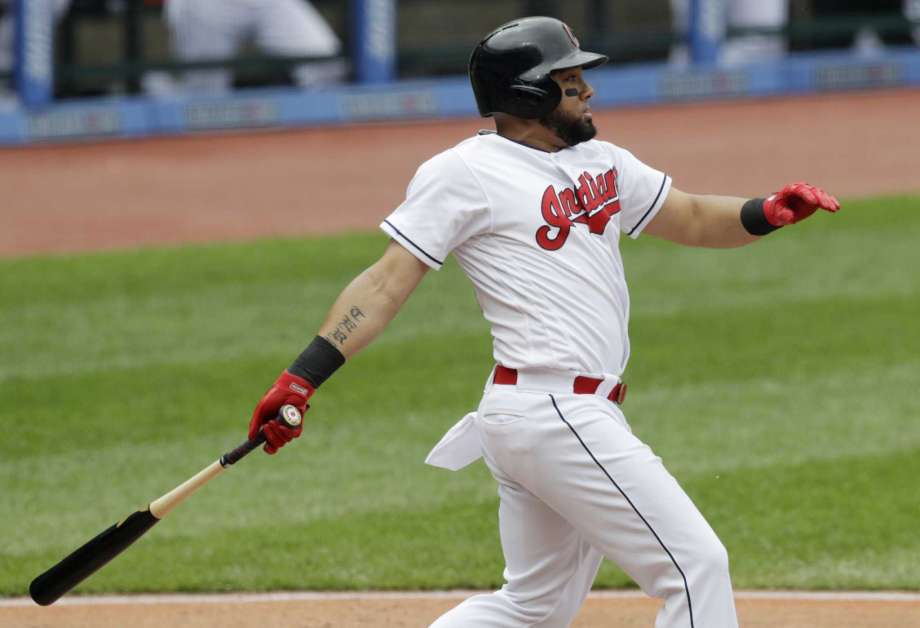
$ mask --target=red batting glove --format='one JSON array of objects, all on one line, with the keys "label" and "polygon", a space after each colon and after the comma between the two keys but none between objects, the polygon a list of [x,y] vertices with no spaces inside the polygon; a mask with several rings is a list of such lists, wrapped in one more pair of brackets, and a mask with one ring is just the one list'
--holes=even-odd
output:
[{"label": "red batting glove", "polygon": [[303,415],[309,407],[307,401],[315,391],[315,387],[308,381],[285,370],[262,398],[254,410],[249,426],[248,439],[254,439],[261,428],[266,438],[264,449],[267,453],[272,454],[287,443],[301,435],[303,429],[302,423],[295,428],[291,428],[276,421],[280,408],[286,404],[294,405]]},{"label": "red batting glove", "polygon": [[776,227],[780,227],[799,222],[810,216],[819,208],[832,212],[840,210],[840,204],[835,197],[831,196],[821,189],[803,182],[797,182],[786,186],[779,192],[771,196],[764,201],[764,214],[768,222]]}]

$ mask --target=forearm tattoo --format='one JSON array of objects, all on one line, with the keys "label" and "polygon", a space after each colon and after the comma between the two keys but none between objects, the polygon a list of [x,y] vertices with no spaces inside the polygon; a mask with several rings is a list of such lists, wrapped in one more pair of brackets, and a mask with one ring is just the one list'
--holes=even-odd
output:
[{"label": "forearm tattoo", "polygon": [[325,336],[329,342],[335,345],[342,346],[353,332],[366,320],[366,316],[362,310],[356,306],[351,306],[348,313],[338,322],[334,330]]}]

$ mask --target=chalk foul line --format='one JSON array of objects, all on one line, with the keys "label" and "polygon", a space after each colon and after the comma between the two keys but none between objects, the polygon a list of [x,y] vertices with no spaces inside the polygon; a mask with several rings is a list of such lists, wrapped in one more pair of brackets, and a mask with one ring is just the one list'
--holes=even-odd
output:
[{"label": "chalk foul line", "polygon": [[[69,596],[57,601],[54,606],[193,604],[239,604],[269,602],[292,602],[342,600],[359,601],[370,600],[455,599],[459,600],[484,591],[462,590],[441,591],[366,591],[344,592],[276,592],[254,593],[157,594]],[[896,591],[808,591],[773,590],[769,591],[736,591],[735,596],[737,600],[769,600],[895,602],[920,603],[920,593]],[[589,594],[589,599],[643,599],[648,597],[640,591],[594,591]],[[37,606],[30,598],[19,597],[15,598],[0,598],[0,608]]]}]

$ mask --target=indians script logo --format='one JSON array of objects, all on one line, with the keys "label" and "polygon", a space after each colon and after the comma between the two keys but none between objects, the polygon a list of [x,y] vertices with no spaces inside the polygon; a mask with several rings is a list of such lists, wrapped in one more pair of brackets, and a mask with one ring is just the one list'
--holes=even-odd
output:
[{"label": "indians script logo", "polygon": [[542,196],[541,205],[542,216],[547,224],[540,227],[536,233],[537,243],[544,249],[552,251],[560,249],[565,243],[574,224],[578,223],[587,225],[590,232],[597,235],[603,234],[611,217],[621,210],[617,187],[617,170],[612,168],[604,173],[594,176],[585,171],[579,178],[577,188],[566,188],[558,192],[551,185],[547,187]]}]

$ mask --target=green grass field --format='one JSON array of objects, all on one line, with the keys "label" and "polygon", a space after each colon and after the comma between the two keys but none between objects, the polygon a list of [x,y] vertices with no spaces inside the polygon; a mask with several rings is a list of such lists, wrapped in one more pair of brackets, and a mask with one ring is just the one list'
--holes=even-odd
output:
[{"label": "green grass field", "polygon": [[[840,215],[818,217],[739,251],[705,251],[682,248],[648,238],[622,243],[633,296],[631,390],[625,409],[636,433],[650,443],[694,499],[729,548],[736,587],[920,589],[920,330],[920,199],[901,197],[847,203]],[[93,535],[203,467],[244,437],[249,415],[259,396],[311,337],[339,289],[383,251],[385,237],[374,234],[0,261],[0,496],[0,595],[22,595],[32,577]],[[491,363],[488,332],[466,280],[452,262],[429,276],[385,335],[333,378],[315,398],[304,437],[275,457],[254,454],[175,511],[135,546],[79,588],[78,592],[493,587],[502,581],[494,483],[482,463],[456,474],[424,466],[423,457],[447,427],[476,404]],[[600,587],[629,586],[629,580],[609,564],[598,577]]]}]

